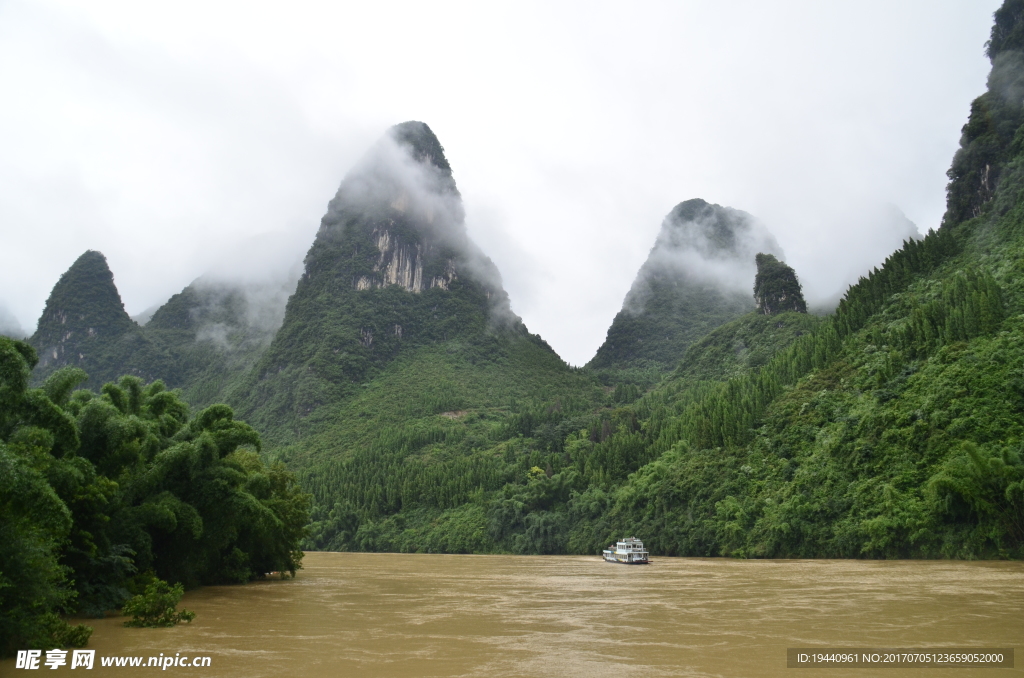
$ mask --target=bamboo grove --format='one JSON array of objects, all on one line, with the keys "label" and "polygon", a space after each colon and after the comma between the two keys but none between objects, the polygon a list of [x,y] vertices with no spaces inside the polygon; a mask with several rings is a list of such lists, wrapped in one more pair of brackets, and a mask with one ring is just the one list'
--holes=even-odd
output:
[{"label": "bamboo grove", "polygon": [[28,647],[46,648],[84,644],[90,633],[86,625],[69,626],[59,615],[72,612],[87,616],[103,616],[155,581],[164,580],[189,585],[248,581],[275,571],[294,573],[302,558],[298,547],[308,521],[308,499],[282,465],[266,465],[259,455],[260,438],[254,429],[234,419],[231,408],[217,404],[192,415],[188,404],[158,381],[148,384],[133,376],[103,386],[100,393],[75,388],[88,378],[81,369],[64,368],[51,374],[41,389],[28,388],[29,370],[36,360],[35,351],[25,343],[0,337],[0,586],[0,654]]}]

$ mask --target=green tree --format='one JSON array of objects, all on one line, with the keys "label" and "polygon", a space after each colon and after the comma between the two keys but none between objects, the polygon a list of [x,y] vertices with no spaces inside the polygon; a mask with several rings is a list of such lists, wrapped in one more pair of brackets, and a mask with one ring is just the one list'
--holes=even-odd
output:
[{"label": "green tree", "polygon": [[[36,361],[34,350],[25,343],[0,337],[0,657],[23,647],[37,648],[85,644],[91,630],[84,626],[72,627],[60,619],[59,614],[73,608],[75,593],[68,580],[69,568],[60,562],[61,550],[72,528],[72,515],[47,478],[62,463],[51,454],[60,441],[62,449],[68,450],[76,441],[72,422],[47,400],[43,393],[27,389],[29,371]],[[65,467],[57,472],[74,471]]]},{"label": "green tree", "polygon": [[172,586],[160,579],[156,579],[146,586],[143,594],[138,595],[126,601],[121,613],[132,618],[123,624],[127,627],[170,627],[182,622],[190,623],[195,617],[195,613],[188,610],[177,611],[177,606],[184,594],[183,586],[179,584]]}]

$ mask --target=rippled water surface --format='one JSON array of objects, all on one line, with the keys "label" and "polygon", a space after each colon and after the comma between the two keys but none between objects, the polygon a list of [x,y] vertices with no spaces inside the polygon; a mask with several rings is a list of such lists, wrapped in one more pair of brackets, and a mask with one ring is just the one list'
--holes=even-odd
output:
[{"label": "rippled water surface", "polygon": [[[91,646],[99,656],[181,654],[211,656],[211,668],[170,668],[165,675],[187,673],[205,676],[545,676],[779,676],[906,675],[987,676],[1024,674],[1024,563],[929,561],[741,561],[717,559],[657,558],[649,567],[609,564],[596,557],[538,557],[309,553],[297,579],[227,587],[209,587],[186,594],[184,605],[198,614],[194,623],[170,629],[125,629],[117,618],[97,620]],[[1015,669],[786,669],[786,648],[812,646],[871,647],[1015,647],[1018,655]],[[156,669],[97,669],[85,675],[154,674]],[[1,673],[23,674],[5,660]]]}]

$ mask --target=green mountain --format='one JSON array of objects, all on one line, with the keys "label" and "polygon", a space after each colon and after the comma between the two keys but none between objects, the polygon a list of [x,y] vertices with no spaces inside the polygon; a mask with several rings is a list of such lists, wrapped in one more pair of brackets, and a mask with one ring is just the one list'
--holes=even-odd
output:
[{"label": "green mountain", "polygon": [[783,256],[779,245],[763,225],[746,212],[694,199],[678,204],[664,220],[655,244],[625,298],[622,310],[615,316],[604,342],[587,366],[597,370],[651,367],[660,372],[672,369],[689,345],[716,327],[755,308],[752,290],[755,274],[754,257],[759,251]]},{"label": "green mountain", "polygon": [[147,381],[162,379],[170,388],[179,388],[195,407],[225,399],[225,390],[232,380],[247,371],[267,347],[279,322],[252,302],[250,292],[242,286],[198,279],[159,308],[145,325],[140,327],[125,311],[105,258],[100,252],[87,251],[69,268],[53,288],[35,333],[29,340],[41,357],[33,373],[33,382],[39,384],[60,367],[72,366],[84,369],[90,376],[85,386],[95,389],[124,375],[138,376]]},{"label": "green mountain", "polygon": [[159,373],[169,386],[181,389],[187,400],[198,407],[227,399],[227,392],[236,380],[248,372],[268,347],[280,322],[276,309],[261,303],[258,298],[280,291],[275,288],[256,290],[238,283],[226,283],[200,278],[172,297],[153,314],[142,330],[149,339],[162,347],[172,358]]},{"label": "green mountain", "polygon": [[[989,52],[994,64],[989,91],[976,102],[951,171],[950,208],[941,228],[903,246],[846,292],[834,315],[822,318],[775,308],[800,308],[794,273],[766,258],[762,260],[762,312],[743,315],[683,351],[679,367],[645,395],[618,388],[603,402],[559,408],[556,403],[516,407],[490,421],[480,410],[467,422],[459,410],[439,414],[433,425],[398,420],[363,456],[305,475],[309,487],[340,488],[334,506],[321,503],[314,516],[312,546],[347,549],[592,553],[621,534],[641,534],[656,554],[758,557],[904,557],[1019,558],[1024,556],[1024,381],[1024,214],[1019,207],[1024,190],[1024,144],[1019,144],[1021,98],[1005,85],[1023,73],[1003,51],[1024,47],[1024,14],[1018,1],[999,10]],[[412,375],[394,364],[393,381],[373,384],[395,395]],[[348,415],[374,417],[379,399],[367,393],[367,408]],[[386,451],[417,447],[422,451],[406,458]],[[414,369],[438,364],[428,357]]]},{"label": "green mountain", "polygon": [[[1007,2],[997,13],[988,52],[993,64],[988,91],[975,101],[950,172],[948,209],[940,229],[895,251],[882,266],[850,288],[833,316],[826,318],[754,370],[717,382],[697,382],[684,368],[631,408],[641,419],[657,458],[621,486],[609,508],[596,522],[612,531],[651,535],[653,548],[662,553],[756,557],[906,557],[1019,558],[1024,556],[1024,381],[1024,283],[1024,213],[1020,208],[1024,187],[1024,115],[1016,84],[1024,82],[1020,51],[1024,44],[1024,2]],[[713,370],[718,363],[707,349],[687,362]]]},{"label": "green mountain", "polygon": [[[111,272],[103,254],[90,250],[81,255],[61,277],[51,292],[34,334],[28,340],[41,357],[33,375],[35,383],[41,383],[45,377],[62,367],[71,366],[85,369],[90,376],[87,386],[95,388],[126,373],[150,379],[161,373],[166,361],[159,348],[152,345],[125,311]],[[124,361],[125,356],[132,356],[132,360]]]},{"label": "green mountain", "polygon": [[305,423],[319,410],[361,394],[365,386],[398,358],[442,343],[484,361],[504,360],[525,344],[556,366],[562,363],[544,342],[530,334],[511,310],[496,267],[467,239],[461,198],[441,145],[425,123],[410,122],[393,127],[344,179],[325,216],[305,260],[305,269],[287,306],[284,321],[267,351],[236,389],[236,399],[243,414],[280,444],[317,432],[319,425]]},{"label": "green mountain", "polygon": [[135,328],[135,324],[126,313],[105,258],[101,253],[90,250],[81,255],[62,276],[51,292],[36,330],[29,342],[40,352],[40,367],[54,369],[65,365],[81,366],[91,363],[99,347],[118,339]]},{"label": "green mountain", "polygon": [[317,548],[495,550],[479,503],[470,499],[495,492],[533,466],[559,464],[560,455],[546,446],[516,443],[524,430],[556,445],[567,432],[554,426],[568,416],[584,416],[606,399],[594,379],[568,367],[541,338],[531,335],[511,310],[495,266],[467,239],[460,196],[440,143],[425,124],[412,122],[393,127],[343,180],[305,260],[305,270],[287,306],[283,325],[253,369],[232,388],[233,402],[278,448],[275,454],[293,468],[314,496],[317,521],[308,545]]}]

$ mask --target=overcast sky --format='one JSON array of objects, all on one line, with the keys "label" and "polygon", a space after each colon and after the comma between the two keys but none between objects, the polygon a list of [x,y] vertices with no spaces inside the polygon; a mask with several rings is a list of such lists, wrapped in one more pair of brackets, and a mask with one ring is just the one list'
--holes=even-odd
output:
[{"label": "overcast sky", "polygon": [[[228,257],[251,277],[302,258],[345,171],[389,125],[416,118],[429,124],[444,145],[466,204],[469,234],[499,266],[516,312],[571,364],[591,359],[657,234],[662,219],[676,203],[694,197],[752,212],[774,233],[812,298],[826,298],[893,248],[883,206],[895,204],[923,231],[938,226],[944,207],[945,175],[973,98],[983,91],[989,64],[982,53],[999,0],[834,2],[808,1],[538,2],[156,2],[0,0],[0,301],[31,332],[57,277],[87,248],[105,252],[129,314],[159,303]],[[254,264],[239,264],[238,241],[249,237]]]}]

